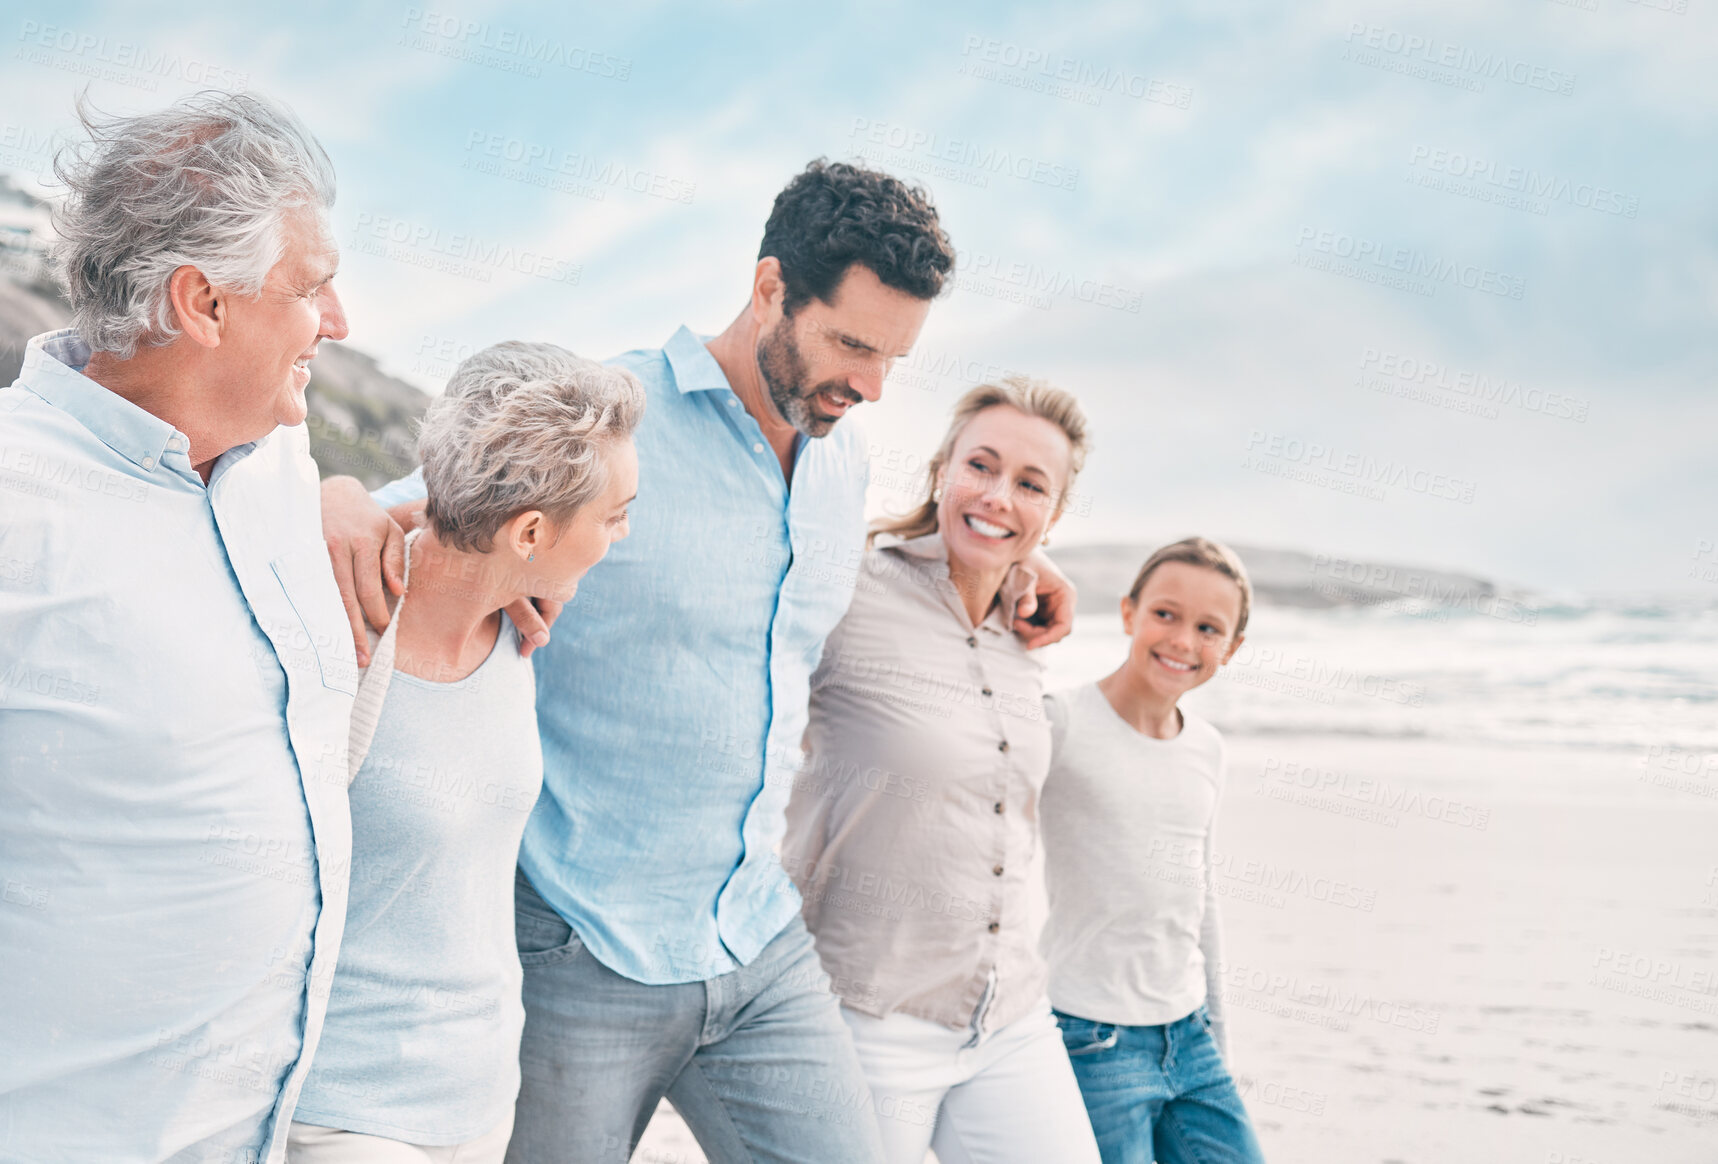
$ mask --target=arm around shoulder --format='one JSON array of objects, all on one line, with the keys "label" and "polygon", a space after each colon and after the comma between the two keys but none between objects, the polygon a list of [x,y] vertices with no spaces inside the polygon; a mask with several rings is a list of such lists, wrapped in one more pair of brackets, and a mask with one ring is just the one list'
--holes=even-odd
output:
[{"label": "arm around shoulder", "polygon": [[404,533],[399,523],[383,509],[354,477],[338,476],[322,481],[321,500],[323,534],[343,604],[346,608],[360,666],[368,664],[370,654],[365,622],[381,631],[391,619],[385,592],[397,595],[403,591]]},{"label": "arm around shoulder", "polygon": [[1072,581],[1060,571],[1042,550],[1038,548],[1027,558],[1024,565],[1036,574],[1037,580],[1033,591],[1022,596],[1015,614],[1014,629],[1023,639],[1028,649],[1036,649],[1061,640],[1071,632],[1077,600],[1077,592]]}]

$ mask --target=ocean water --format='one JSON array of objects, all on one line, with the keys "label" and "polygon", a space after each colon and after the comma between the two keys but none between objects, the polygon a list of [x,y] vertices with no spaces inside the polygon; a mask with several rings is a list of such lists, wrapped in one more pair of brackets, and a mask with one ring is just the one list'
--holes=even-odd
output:
[{"label": "ocean water", "polygon": [[[1690,755],[1718,763],[1718,599],[1541,607],[1511,605],[1508,617],[1403,605],[1317,609],[1263,606],[1253,611],[1245,642],[1219,676],[1191,694],[1185,704],[1230,734],[1371,737],[1619,750],[1647,756]],[[1107,614],[1080,617],[1069,640],[1045,651],[1051,687],[1086,681],[1112,671],[1126,655],[1119,619]]]}]

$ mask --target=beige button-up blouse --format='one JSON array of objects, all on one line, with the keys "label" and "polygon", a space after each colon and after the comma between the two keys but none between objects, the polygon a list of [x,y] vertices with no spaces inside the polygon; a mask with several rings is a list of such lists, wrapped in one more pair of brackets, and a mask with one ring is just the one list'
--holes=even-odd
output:
[{"label": "beige button-up blouse", "polygon": [[850,611],[829,637],[812,682],[806,760],[790,799],[782,861],[803,895],[803,913],[835,990],[849,1006],[875,1017],[898,1011],[959,1029],[973,1023],[994,971],[995,989],[984,1011],[984,1028],[993,1030],[1025,1014],[1046,990],[1046,970],[1028,928],[1028,877],[1037,844],[1039,794],[1050,763],[1051,733],[1042,705],[1042,669],[1010,627],[1015,600],[1035,583],[1033,572],[1016,566],[987,617],[975,629],[952,584],[940,534],[902,541],[881,537],[864,558]]}]

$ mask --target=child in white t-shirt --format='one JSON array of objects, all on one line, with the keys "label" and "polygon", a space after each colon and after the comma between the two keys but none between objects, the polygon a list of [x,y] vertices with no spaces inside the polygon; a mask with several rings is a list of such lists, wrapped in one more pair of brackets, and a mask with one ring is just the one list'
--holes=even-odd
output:
[{"label": "child in white t-shirt", "polygon": [[1260,1148],[1227,1066],[1217,976],[1220,931],[1211,864],[1212,838],[1224,772],[1224,745],[1214,726],[1177,708],[1180,696],[1211,679],[1241,644],[1251,602],[1251,586],[1240,560],[1226,546],[1194,537],[1159,549],[1145,564],[1120,606],[1131,650],[1119,669],[1097,682],[1045,697],[1053,732],[1053,758],[1040,803],[1050,909],[1041,944],[1050,968],[1049,993],[1105,1164],[1262,1163]]}]

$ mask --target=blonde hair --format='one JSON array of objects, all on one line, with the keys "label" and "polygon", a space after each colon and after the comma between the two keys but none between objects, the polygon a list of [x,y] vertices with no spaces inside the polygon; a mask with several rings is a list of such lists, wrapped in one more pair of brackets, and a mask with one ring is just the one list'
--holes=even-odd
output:
[{"label": "blonde hair", "polygon": [[936,478],[948,462],[961,432],[974,417],[994,407],[1009,406],[1027,416],[1045,419],[1060,428],[1070,444],[1070,465],[1068,478],[1055,500],[1055,513],[1062,513],[1073,483],[1084,462],[1087,450],[1087,420],[1074,395],[1043,380],[1016,375],[971,389],[956,402],[949,427],[939,447],[926,466],[925,496],[918,506],[902,517],[875,522],[868,538],[873,541],[878,534],[892,534],[908,540],[937,531]]},{"label": "blonde hair", "polygon": [[1140,570],[1127,594],[1127,599],[1135,604],[1152,573],[1165,563],[1178,562],[1212,570],[1234,581],[1238,586],[1241,598],[1237,623],[1231,637],[1239,637],[1246,629],[1252,600],[1252,587],[1246,570],[1239,556],[1223,544],[1201,537],[1190,537],[1161,547],[1150,556]]}]

